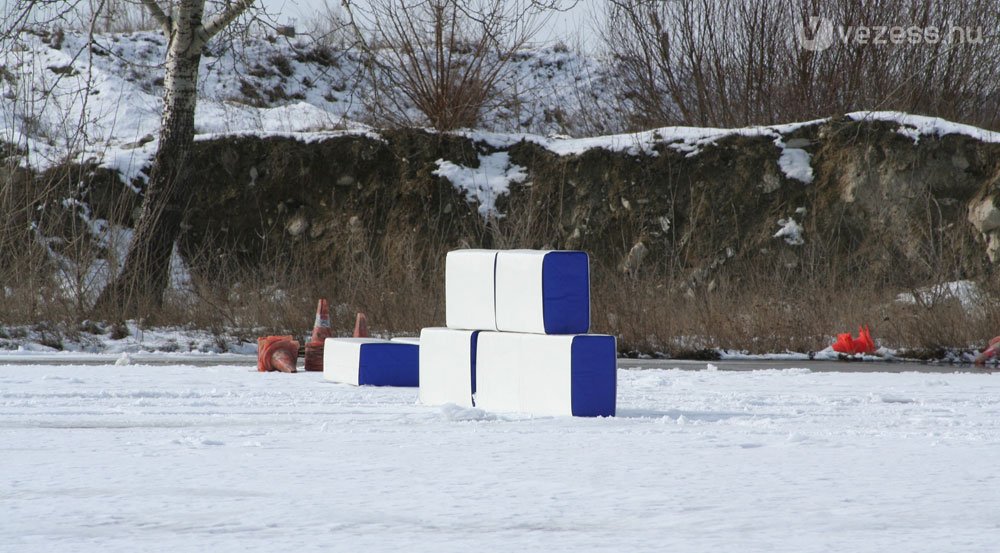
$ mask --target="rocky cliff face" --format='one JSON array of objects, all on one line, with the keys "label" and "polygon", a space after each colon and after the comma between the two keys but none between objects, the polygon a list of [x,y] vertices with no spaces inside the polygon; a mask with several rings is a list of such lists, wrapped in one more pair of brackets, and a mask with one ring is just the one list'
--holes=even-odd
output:
[{"label": "rocky cliff face", "polygon": [[[596,274],[657,275],[693,289],[749,267],[802,271],[826,270],[905,288],[934,281],[988,276],[1000,250],[1000,210],[993,204],[1000,178],[1000,146],[957,134],[912,137],[898,123],[853,121],[845,118],[797,128],[781,135],[725,136],[684,149],[667,140],[630,151],[613,151],[599,147],[567,155],[527,139],[504,146],[510,164],[521,167],[527,176],[495,200],[499,217],[483,217],[477,203],[436,172],[442,160],[473,170],[500,149],[484,140],[412,130],[384,132],[381,136],[345,135],[305,142],[287,138],[227,138],[199,143],[200,193],[193,201],[182,251],[194,260],[208,247],[251,260],[263,249],[291,244],[296,254],[313,259],[321,271],[333,273],[361,249],[379,266],[401,257],[438,269],[445,250],[462,247],[578,248],[591,252]],[[786,165],[787,151],[793,151],[812,173],[804,178]]]}]

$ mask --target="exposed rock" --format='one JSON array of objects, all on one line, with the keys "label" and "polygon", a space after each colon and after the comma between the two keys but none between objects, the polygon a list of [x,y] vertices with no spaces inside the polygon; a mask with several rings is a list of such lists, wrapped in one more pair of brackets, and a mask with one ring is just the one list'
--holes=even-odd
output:
[{"label": "exposed rock", "polygon": [[[371,270],[381,270],[402,256],[425,271],[441,271],[444,251],[460,247],[556,247],[588,250],[596,272],[621,278],[620,270],[656,275],[672,270],[670,287],[705,290],[710,282],[725,283],[729,272],[774,265],[804,272],[819,263],[852,277],[861,277],[900,287],[987,276],[1000,256],[1000,146],[957,135],[924,135],[918,143],[898,133],[896,124],[842,120],[800,129],[785,144],[808,148],[815,182],[808,186],[783,185],[777,169],[778,150],[771,136],[729,136],[691,156],[661,144],[653,155],[636,155],[596,149],[561,157],[540,145],[523,140],[507,148],[511,161],[527,171],[525,184],[512,183],[495,205],[502,217],[485,220],[462,191],[432,174],[439,158],[470,166],[495,147],[460,136],[413,130],[383,131],[381,138],[347,134],[304,143],[291,138],[238,136],[196,142],[194,163],[199,181],[207,183],[192,200],[180,249],[188,259],[197,260],[199,252],[223,250],[242,266],[267,258],[259,252],[296,236],[295,254],[315,261],[317,274],[339,274],[360,251],[373,258]],[[788,247],[774,239],[775,222],[793,213],[808,240],[800,246]]]},{"label": "exposed rock", "polygon": [[289,234],[294,237],[299,237],[309,228],[309,223],[305,216],[301,214],[295,214],[288,222],[285,227],[286,231]]}]

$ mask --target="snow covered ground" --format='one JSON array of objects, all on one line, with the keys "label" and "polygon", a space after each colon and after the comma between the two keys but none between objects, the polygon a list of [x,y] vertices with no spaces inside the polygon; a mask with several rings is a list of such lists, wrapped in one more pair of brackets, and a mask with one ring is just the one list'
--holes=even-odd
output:
[{"label": "snow covered ground", "polygon": [[0,366],[0,551],[672,551],[989,551],[1000,538],[1000,379],[989,374],[831,373],[800,369],[745,372],[658,370],[619,371],[619,416],[612,419],[536,418],[418,405],[416,389],[361,388],[325,383],[319,373],[259,374],[250,366],[114,366]]}]

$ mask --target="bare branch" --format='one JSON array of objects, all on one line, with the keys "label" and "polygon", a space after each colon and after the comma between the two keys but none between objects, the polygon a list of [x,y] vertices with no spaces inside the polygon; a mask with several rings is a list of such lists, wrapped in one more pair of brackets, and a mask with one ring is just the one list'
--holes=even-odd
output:
[{"label": "bare branch", "polygon": [[246,11],[256,0],[236,0],[236,2],[227,5],[227,7],[213,17],[203,26],[202,30],[199,34],[204,42],[206,42],[227,26],[240,15]]},{"label": "bare branch", "polygon": [[163,10],[156,0],[141,0],[142,4],[151,15],[160,27],[163,32],[169,37],[171,31],[172,23],[171,19]]}]

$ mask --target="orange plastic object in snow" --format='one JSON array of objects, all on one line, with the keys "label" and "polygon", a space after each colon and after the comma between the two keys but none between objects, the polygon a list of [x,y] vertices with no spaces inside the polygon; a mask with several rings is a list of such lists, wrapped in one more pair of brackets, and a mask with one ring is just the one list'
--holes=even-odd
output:
[{"label": "orange plastic object in snow", "polygon": [[305,371],[323,371],[323,350],[326,339],[332,336],[328,304],[326,299],[320,299],[317,306],[314,326],[310,340],[305,346],[304,367]]},{"label": "orange plastic object in snow", "polygon": [[1000,335],[990,340],[989,345],[975,360],[975,365],[985,365],[986,362],[996,356],[1000,351]]},{"label": "orange plastic object in snow", "polygon": [[270,336],[258,338],[258,371],[262,372],[277,371],[289,373],[295,373],[298,354],[299,344],[292,336]]},{"label": "orange plastic object in snow", "polygon": [[858,338],[853,338],[851,333],[844,333],[838,334],[837,341],[832,345],[832,349],[837,352],[849,355],[860,354],[873,354],[875,351],[875,345],[868,326],[859,327],[859,334]]},{"label": "orange plastic object in snow", "polygon": [[354,330],[353,337],[358,338],[365,338],[369,337],[368,327],[367,323],[367,319],[364,313],[357,313],[355,329]]}]

